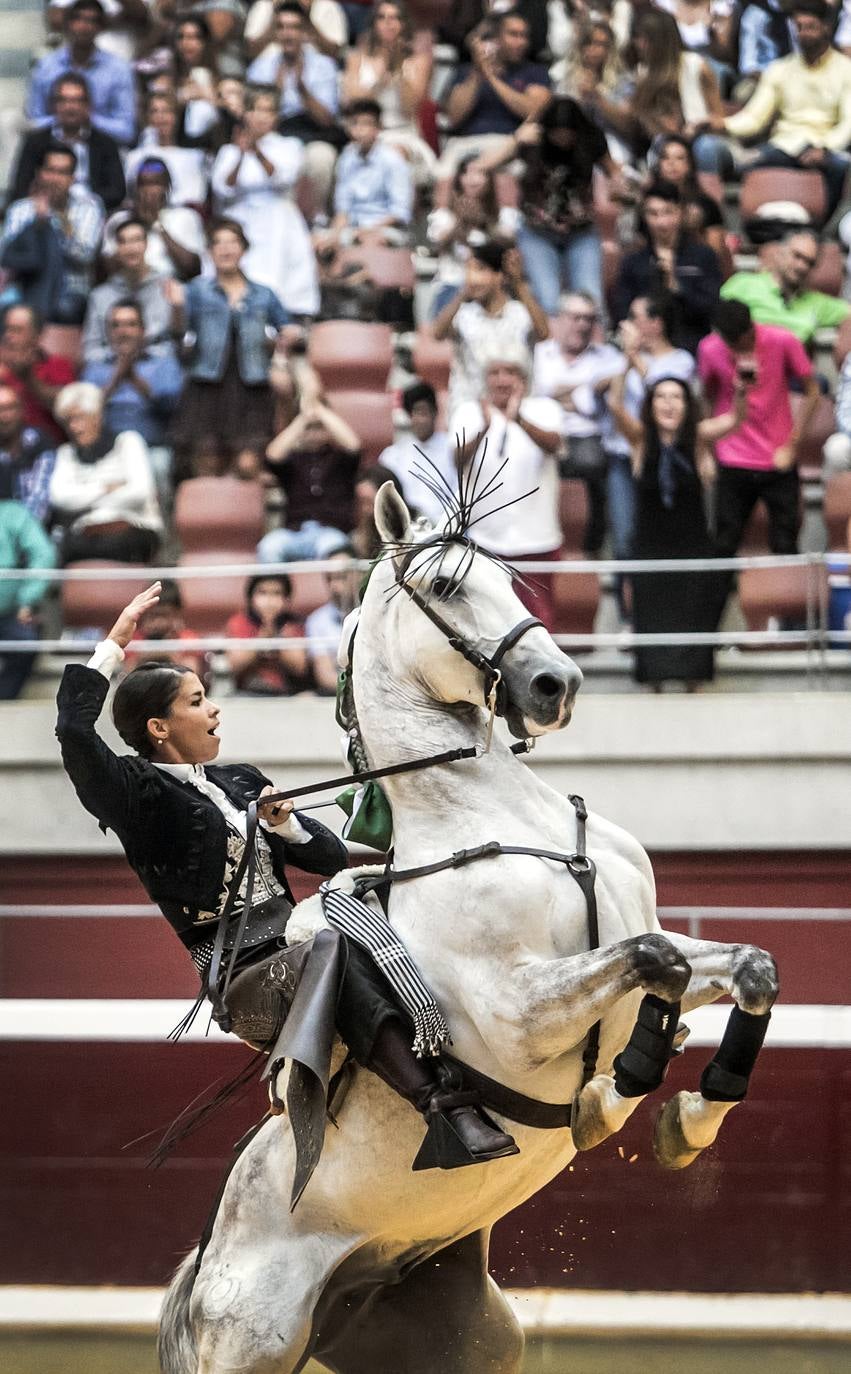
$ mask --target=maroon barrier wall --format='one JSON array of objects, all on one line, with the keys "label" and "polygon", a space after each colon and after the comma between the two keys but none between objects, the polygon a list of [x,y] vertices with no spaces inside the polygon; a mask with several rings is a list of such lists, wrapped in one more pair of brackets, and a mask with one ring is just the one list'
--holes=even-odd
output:
[{"label": "maroon barrier wall", "polygon": [[[644,1103],[622,1133],[575,1163],[551,1186],[495,1229],[493,1269],[506,1284],[726,1291],[850,1290],[848,1251],[851,1141],[851,1051],[804,1048],[765,1051],[747,1104],[731,1113],[717,1145],[683,1173],[662,1172],[651,1159],[653,1105]],[[0,1043],[0,1076],[4,1097],[0,1124],[0,1283],[160,1284],[200,1231],[233,1143],[266,1108],[256,1083],[155,1173],[144,1166],[152,1141],[129,1143],[171,1121],[199,1089],[245,1065],[247,1053],[240,1045],[18,1042]],[[848,1002],[849,924],[796,922],[794,908],[846,906],[851,855],[656,856],[660,904],[790,906],[789,922],[719,922],[701,933],[722,938],[757,938],[778,953],[786,1002]],[[0,921],[0,994],[9,997],[190,997],[196,983],[178,943],[158,918],[72,920],[9,918]],[[122,860],[39,859],[0,861],[0,888],[5,903],[145,901]],[[694,1088],[710,1049],[693,1048],[674,1066],[658,1102],[682,1086]]]}]

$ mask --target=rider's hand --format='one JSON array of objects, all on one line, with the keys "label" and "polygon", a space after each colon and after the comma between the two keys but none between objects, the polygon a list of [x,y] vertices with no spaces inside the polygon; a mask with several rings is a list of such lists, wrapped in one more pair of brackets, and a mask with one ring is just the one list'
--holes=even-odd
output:
[{"label": "rider's hand", "polygon": [[294,813],[294,802],[289,799],[280,800],[273,803],[263,804],[262,797],[276,794],[276,789],[270,785],[266,785],[262,790],[258,799],[258,816],[273,828],[279,826],[283,823]]},{"label": "rider's hand", "polygon": [[107,637],[117,643],[122,649],[126,648],[135,634],[139,620],[145,612],[153,608],[159,601],[162,586],[161,582],[157,581],[137,596],[124,608]]}]

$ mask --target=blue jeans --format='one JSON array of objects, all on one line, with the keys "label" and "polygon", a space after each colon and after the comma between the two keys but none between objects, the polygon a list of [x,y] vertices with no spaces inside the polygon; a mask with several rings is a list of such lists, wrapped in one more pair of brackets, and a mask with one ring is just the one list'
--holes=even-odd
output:
[{"label": "blue jeans", "polygon": [[719,135],[711,133],[703,133],[696,137],[692,146],[698,172],[715,173],[722,177],[729,177],[734,169],[733,157],[727,145]]},{"label": "blue jeans", "polygon": [[828,203],[827,220],[831,217],[842,197],[846,177],[851,159],[849,153],[826,151],[825,160],[819,168],[811,169],[803,168],[799,160],[773,145],[769,143],[760,147],[757,166],[789,167],[804,170],[818,170],[825,179]]},{"label": "blue jeans", "polygon": [[[36,655],[22,652],[13,652],[0,656],[0,700],[13,700],[18,697],[31,673],[35,662]],[[34,626],[21,624],[14,615],[0,617],[0,640],[33,641],[37,639],[37,631]]]},{"label": "blue jeans", "polygon": [[533,294],[547,315],[558,315],[559,297],[563,286],[567,290],[587,292],[603,308],[602,250],[598,231],[592,227],[575,230],[560,241],[522,226],[518,234],[518,244],[523,260],[524,270]]},{"label": "blue jeans", "polygon": [[348,543],[348,536],[338,529],[322,525],[318,521],[311,520],[303,522],[298,531],[284,528],[271,531],[257,545],[258,562],[265,563],[326,559]]}]

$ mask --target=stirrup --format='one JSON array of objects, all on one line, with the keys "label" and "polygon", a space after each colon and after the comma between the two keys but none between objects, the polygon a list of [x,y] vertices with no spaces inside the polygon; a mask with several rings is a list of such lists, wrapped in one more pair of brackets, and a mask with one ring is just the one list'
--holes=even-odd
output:
[{"label": "stirrup", "polygon": [[481,1122],[495,1132],[506,1136],[481,1107],[477,1094],[458,1092],[438,1095],[426,1115],[428,1124],[426,1135],[412,1165],[412,1172],[436,1168],[448,1170],[475,1164],[481,1164],[520,1153],[516,1143],[508,1136],[510,1143],[504,1149],[474,1154],[464,1141],[447,1113],[461,1106],[475,1106]]}]

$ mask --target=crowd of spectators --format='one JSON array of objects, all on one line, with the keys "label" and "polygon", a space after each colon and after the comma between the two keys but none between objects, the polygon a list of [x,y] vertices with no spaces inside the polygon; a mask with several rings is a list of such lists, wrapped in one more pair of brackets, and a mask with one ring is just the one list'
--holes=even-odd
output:
[{"label": "crowd of spectators", "polygon": [[[735,555],[756,502],[768,511],[768,547],[783,554],[799,547],[801,447],[829,381],[812,363],[819,330],[839,328],[851,312],[840,283],[819,275],[826,243],[851,239],[841,214],[851,153],[851,0],[554,0],[461,0],[453,6],[378,0],[54,0],[26,90],[0,234],[0,568],[43,568],[94,559],[143,565],[181,555],[173,518],[177,488],[194,478],[235,477],[262,490],[269,517],[243,604],[220,627],[230,638],[308,640],[308,648],[235,648],[227,657],[237,691],[283,694],[334,690],[334,639],[358,589],[345,561],[377,552],[371,500],[382,480],[394,480],[414,511],[438,518],[433,483],[450,483],[486,450],[482,476],[506,459],[499,510],[477,522],[480,544],[518,565],[561,556],[566,481],[586,488],[585,556]],[[341,316],[414,325],[417,339],[449,351],[446,390],[411,371],[411,351],[397,353],[395,437],[379,451],[312,361],[312,330]],[[648,631],[717,627],[730,579],[669,574],[617,584],[622,621]],[[36,639],[46,580],[0,582],[0,639]],[[698,683],[711,676],[712,654],[638,653],[638,681]],[[328,558],[341,561],[310,608],[294,614],[292,582],[265,565]],[[778,169],[772,201],[749,223],[732,218],[725,189],[758,168]],[[829,468],[851,466],[851,363],[844,364]],[[175,583],[144,630],[150,638],[192,639]],[[551,578],[525,578],[521,593],[547,624],[559,628]],[[0,655],[0,698],[18,694],[33,664],[30,654]],[[807,171],[809,213],[782,178]],[[399,269],[389,288],[375,266],[381,253]],[[413,258],[433,280],[413,296]],[[210,659],[188,646],[186,655],[210,678]]]}]

